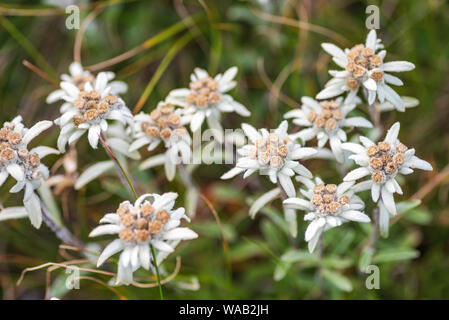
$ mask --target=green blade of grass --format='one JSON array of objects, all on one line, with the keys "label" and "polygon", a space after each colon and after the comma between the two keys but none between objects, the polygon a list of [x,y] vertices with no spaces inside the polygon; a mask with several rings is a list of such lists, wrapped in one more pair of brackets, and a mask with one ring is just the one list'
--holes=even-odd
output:
[{"label": "green blade of grass", "polygon": [[191,34],[186,34],[178,39],[175,43],[169,50],[164,58],[159,65],[157,69],[147,85],[144,91],[138,101],[133,111],[134,114],[138,113],[142,108],[145,103],[162,75],[173,59],[176,55],[192,38]]},{"label": "green blade of grass", "polygon": [[52,68],[38,51],[28,39],[7,19],[4,16],[0,15],[0,23],[8,32],[31,57],[51,78],[57,82],[57,75],[53,68]]},{"label": "green blade of grass", "polygon": [[128,51],[117,56],[102,62],[87,67],[85,68],[91,71],[97,71],[106,68],[123,61],[128,59],[136,55],[145,50],[149,49],[186,29],[187,21],[189,21],[203,18],[203,15],[193,15],[195,16],[190,16],[180,21],[161,32],[153,36],[146,40],[138,46]]}]

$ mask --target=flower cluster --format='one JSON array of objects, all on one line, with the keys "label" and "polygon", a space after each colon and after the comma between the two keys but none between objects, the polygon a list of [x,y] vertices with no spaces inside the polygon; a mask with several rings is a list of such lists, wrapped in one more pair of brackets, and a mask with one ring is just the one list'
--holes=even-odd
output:
[{"label": "flower cluster", "polygon": [[[102,265],[108,258],[122,250],[118,264],[117,283],[129,284],[132,280],[132,273],[140,267],[148,270],[154,262],[151,257],[150,245],[161,252],[171,253],[174,250],[170,243],[174,241],[195,239],[198,235],[193,231],[188,228],[180,227],[181,219],[190,220],[185,214],[184,208],[173,209],[177,195],[176,193],[166,193],[162,195],[154,194],[147,194],[140,196],[133,205],[128,201],[122,202],[116,212],[106,214],[100,221],[101,225],[96,228],[90,233],[90,237],[112,234],[118,235],[118,239],[114,240],[104,249],[97,262],[97,266]],[[147,200],[150,196],[154,200],[151,202]]]},{"label": "flower cluster", "polygon": [[[415,156],[415,150],[406,146],[398,140],[400,124],[396,122],[388,131],[383,141],[376,142],[364,136],[359,137],[361,144],[350,142],[355,140],[347,135],[356,129],[371,137],[378,136],[381,129],[377,117],[375,131],[369,132],[373,124],[362,116],[363,112],[355,109],[363,102],[357,94],[364,88],[364,96],[373,114],[394,108],[400,111],[417,104],[415,100],[405,97],[401,98],[389,85],[403,85],[400,79],[388,73],[413,70],[414,64],[404,61],[384,62],[387,52],[373,29],[368,34],[365,42],[344,50],[325,42],[322,47],[343,70],[330,70],[332,78],[315,98],[302,97],[300,108],[288,112],[283,116],[301,128],[297,132],[288,134],[288,120],[283,120],[275,130],[258,129],[244,122],[241,127],[249,142],[238,144],[236,166],[222,175],[220,179],[230,179],[242,173],[244,179],[256,172],[267,177],[277,187],[256,198],[248,212],[252,218],[260,208],[281,196],[286,221],[284,228],[295,238],[297,234],[296,210],[305,211],[304,220],[309,222],[304,235],[310,252],[314,251],[325,231],[351,221],[367,223],[372,220],[364,213],[365,204],[356,193],[371,189],[371,199],[379,206],[379,227],[383,236],[388,233],[390,216],[397,214],[394,193],[403,194],[397,179],[398,174],[408,175],[415,169],[433,170],[429,163]],[[87,132],[90,146],[96,150],[100,139],[113,160],[96,163],[78,177],[75,151],[62,161],[75,163],[65,176],[54,176],[49,185],[55,185],[59,193],[68,185],[79,188],[116,166],[138,199],[133,204],[129,201],[122,202],[115,212],[107,213],[89,236],[115,235],[115,239],[105,247],[97,261],[98,267],[120,251],[116,284],[129,284],[133,282],[133,273],[141,267],[147,270],[156,266],[154,248],[163,256],[170,254],[181,240],[190,240],[199,237],[193,230],[181,226],[182,219],[190,222],[183,207],[174,209],[177,193],[170,192],[162,194],[148,193],[138,197],[130,179],[115,152],[134,160],[140,160],[139,150],[145,147],[147,151],[154,151],[161,145],[163,151],[139,163],[140,170],[163,164],[168,181],[174,180],[177,165],[188,188],[185,199],[200,194],[184,166],[192,157],[192,139],[187,127],[194,134],[200,130],[205,119],[219,146],[230,144],[223,135],[221,120],[222,113],[234,112],[247,118],[251,113],[228,93],[236,84],[237,66],[213,77],[204,70],[196,68],[190,78],[189,88],[174,89],[149,113],[141,112],[134,116],[119,95],[127,91],[126,83],[113,81],[114,73],[102,71],[95,76],[75,61],[69,68],[70,74],[61,75],[60,88],[47,97],[48,104],[62,100],[59,117],[53,122],[61,128],[57,144],[59,151],[64,153],[67,144],[72,145]],[[52,121],[40,121],[29,129],[25,128],[20,115],[0,128],[0,187],[10,175],[18,182],[9,191],[14,193],[24,190],[23,206],[33,225],[38,229],[43,219],[41,202],[35,191],[49,175],[49,170],[40,161],[46,155],[59,152],[49,147],[27,148],[30,141],[52,125]],[[299,161],[312,158],[336,159],[343,178],[341,184],[324,183]],[[346,174],[350,161],[360,166]],[[316,138],[317,147],[307,147],[307,143]],[[356,180],[370,178],[356,184]],[[331,150],[324,148],[328,142]],[[297,192],[295,183],[301,185]]]},{"label": "flower cluster", "polygon": [[331,228],[338,226],[347,221],[370,222],[370,218],[362,211],[364,208],[364,203],[354,192],[352,188],[354,182],[344,182],[339,185],[331,184],[325,184],[321,179],[317,177],[313,180],[301,177],[300,179],[307,189],[300,190],[305,199],[295,197],[287,199],[283,202],[286,207],[305,211],[304,221],[311,221],[305,233],[305,239],[308,243],[309,252],[313,252],[323,232]]},{"label": "flower cluster", "polygon": [[296,109],[288,112],[283,116],[288,119],[293,118],[293,123],[300,126],[307,127],[311,127],[302,130],[292,136],[300,139],[304,142],[308,141],[316,137],[318,140],[318,147],[322,148],[329,140],[331,149],[338,162],[344,162],[344,156],[341,147],[341,143],[347,141],[347,136],[343,128],[347,127],[351,128],[358,127],[372,128],[372,124],[363,117],[347,117],[350,112],[354,109],[359,101],[358,99],[354,99],[349,103],[340,98],[333,100],[326,100],[319,102],[309,97],[302,97],[302,109]]},{"label": "flower cluster", "polygon": [[237,67],[232,67],[223,74],[218,74],[212,79],[205,70],[196,68],[191,76],[191,81],[188,88],[177,89],[170,91],[166,101],[184,108],[183,112],[186,117],[186,123],[190,123],[190,128],[193,132],[199,129],[206,118],[209,127],[215,131],[216,137],[220,139],[222,128],[220,122],[221,112],[235,112],[242,116],[249,116],[250,112],[240,103],[234,100],[227,92],[235,87],[236,83],[233,79],[237,73]]},{"label": "flower cluster", "polygon": [[248,124],[243,124],[242,128],[250,143],[237,150],[241,158],[237,159],[236,167],[222,175],[221,179],[229,179],[244,171],[244,179],[258,170],[262,175],[268,175],[272,183],[279,183],[285,192],[290,197],[294,197],[296,193],[291,177],[298,175],[302,175],[311,178],[313,174],[305,167],[297,161],[311,156],[317,153],[316,149],[302,147],[291,138],[287,133],[288,126],[287,121],[283,121],[276,130],[270,133],[267,129],[261,129],[259,133],[255,128]]},{"label": "flower cluster", "polygon": [[[191,139],[187,129],[183,126],[181,110],[175,109],[170,103],[164,102],[160,102],[157,107],[149,115],[142,112],[134,117],[134,142],[130,145],[129,152],[132,152],[146,145],[149,151],[154,150],[162,141],[166,150],[163,158],[160,158],[160,164],[164,164],[167,178],[169,181],[173,180],[175,173],[177,164],[181,162],[188,163],[191,157]],[[148,161],[141,163],[141,168],[148,168],[144,166]]]},{"label": "flower cluster", "polygon": [[[292,139],[300,139],[303,143],[316,138],[318,148],[323,148],[328,141],[335,159],[342,164],[343,168],[352,160],[361,167],[350,172],[344,178],[342,185],[324,185],[320,182],[314,185],[307,177],[297,177],[309,190],[300,190],[306,199],[295,198],[289,194],[290,198],[284,201],[285,207],[309,211],[304,220],[312,221],[307,229],[305,238],[309,243],[309,248],[312,252],[323,231],[336,226],[347,220],[369,222],[369,218],[358,210],[363,209],[363,202],[354,193],[370,188],[373,202],[378,203],[380,212],[379,227],[383,235],[387,235],[390,215],[396,215],[396,208],[393,197],[394,193],[402,194],[401,188],[395,178],[398,173],[407,174],[413,172],[412,168],[432,170],[430,164],[414,156],[414,149],[409,149],[397,139],[399,131],[399,122],[392,126],[384,141],[376,143],[363,136],[360,137],[361,145],[348,141],[347,132],[343,128],[373,128],[372,123],[361,116],[348,116],[362,101],[357,95],[361,87],[365,89],[364,94],[372,112],[380,112],[395,109],[402,111],[417,104],[416,99],[405,97],[401,98],[389,85],[403,85],[401,80],[387,72],[402,72],[414,69],[414,64],[404,61],[384,62],[386,51],[375,30],[371,30],[367,36],[365,44],[358,44],[349,49],[343,50],[330,43],[322,43],[323,49],[332,56],[333,61],[345,70],[329,72],[333,77],[316,96],[321,102],[306,96],[301,99],[302,107],[288,112],[283,116],[303,128],[291,136]],[[371,179],[353,186],[355,181],[369,175]],[[262,196],[270,200],[275,193]],[[337,97],[346,92],[346,97]],[[349,192],[348,196],[341,196],[345,192]]]},{"label": "flower cluster", "polygon": [[393,196],[394,193],[402,194],[402,190],[399,184],[395,179],[398,174],[402,174],[406,175],[412,173],[413,169],[432,170],[431,164],[415,156],[415,150],[408,148],[398,140],[400,125],[398,121],[389,129],[385,138],[382,142],[375,143],[366,137],[359,137],[362,144],[350,143],[342,144],[342,148],[354,154],[348,157],[354,161],[361,167],[351,171],[345,176],[344,181],[354,181],[364,177],[369,176],[368,185],[371,189],[371,195],[374,202],[379,202],[380,214],[380,228],[383,234],[386,234],[388,230],[389,215],[396,215],[396,207]]},{"label": "flower cluster", "polygon": [[58,150],[49,147],[41,146],[29,149],[28,144],[37,136],[52,125],[52,121],[42,121],[37,123],[31,128],[25,128],[22,122],[22,117],[18,116],[10,122],[6,122],[0,130],[0,187],[10,175],[18,182],[10,189],[10,193],[15,193],[25,190],[24,195],[23,202],[31,222],[35,228],[39,228],[42,222],[42,217],[40,201],[39,197],[33,191],[40,187],[42,178],[48,180],[49,172],[47,167],[41,163],[41,159],[50,154],[59,154]]},{"label": "flower cluster", "polygon": [[333,61],[345,70],[339,71],[333,70],[329,72],[333,77],[326,85],[324,89],[317,95],[317,99],[326,99],[337,96],[345,92],[349,92],[349,99],[354,98],[362,85],[367,91],[367,98],[370,105],[378,98],[380,102],[389,101],[400,111],[405,111],[404,101],[401,98],[389,85],[403,86],[402,80],[386,72],[401,72],[413,70],[415,66],[411,63],[406,61],[400,61],[384,62],[386,54],[386,50],[380,50],[385,47],[378,38],[374,29],[369,32],[365,44],[359,44],[350,49],[343,50],[332,44],[328,43],[322,43],[323,49],[333,57]]},{"label": "flower cluster", "polygon": [[[79,62],[72,62],[69,67],[69,74],[65,74],[61,75],[61,79],[63,82],[70,83],[77,87],[79,90],[83,90],[87,82],[93,85],[95,81],[95,77],[92,73],[87,70],[84,70],[82,66]],[[127,91],[127,86],[125,82],[119,81],[110,81],[114,79],[115,75],[113,72],[105,72],[109,85],[112,94],[119,95]],[[65,86],[61,86],[61,88],[54,91],[49,94],[46,100],[47,103],[53,103],[60,100],[63,100],[64,96],[71,95]]]},{"label": "flower cluster", "polygon": [[127,124],[132,123],[132,115],[122,99],[115,95],[111,94],[111,87],[108,86],[108,75],[102,72],[97,75],[93,85],[89,82],[86,82],[82,90],[70,82],[61,82],[61,86],[67,94],[62,97],[65,101],[69,103],[60,117],[55,120],[55,124],[59,125],[61,129],[60,135],[58,141],[58,148],[64,153],[66,144],[74,144],[87,130],[89,143],[96,150],[100,135],[108,130],[108,124],[107,120],[115,120]]}]

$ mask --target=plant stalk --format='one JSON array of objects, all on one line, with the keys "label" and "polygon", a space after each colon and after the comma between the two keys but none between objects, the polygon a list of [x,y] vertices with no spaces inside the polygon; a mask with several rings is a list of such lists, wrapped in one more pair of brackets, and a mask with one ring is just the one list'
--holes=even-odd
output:
[{"label": "plant stalk", "polygon": [[55,234],[63,243],[68,244],[75,246],[79,248],[83,248],[84,244],[71,233],[67,228],[62,225],[57,223],[48,211],[43,202],[41,200],[41,208],[43,220],[44,222]]},{"label": "plant stalk", "polygon": [[[100,140],[108,154],[114,162],[116,164],[116,168],[118,168],[119,174],[123,183],[128,186],[131,191],[130,194],[134,195],[135,199],[138,199],[138,195],[129,177],[117,158],[114,153],[107,144],[105,136],[102,131],[100,134]],[[160,299],[164,300],[158,265],[157,262],[156,257],[153,246],[150,243],[150,248],[152,256],[153,261],[155,266],[157,281],[159,289]],[[124,179],[121,178],[124,177]]]}]

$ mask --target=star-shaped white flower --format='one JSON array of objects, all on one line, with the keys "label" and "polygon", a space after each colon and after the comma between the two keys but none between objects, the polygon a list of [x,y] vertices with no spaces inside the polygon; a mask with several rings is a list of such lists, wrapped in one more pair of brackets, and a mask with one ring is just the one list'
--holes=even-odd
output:
[{"label": "star-shaped white flower", "polygon": [[351,188],[355,182],[344,182],[338,185],[332,184],[325,185],[323,181],[317,177],[313,180],[302,177],[297,178],[305,185],[307,189],[301,189],[300,191],[304,198],[295,197],[287,199],[283,202],[286,207],[305,211],[307,213],[304,217],[304,221],[310,221],[305,233],[305,239],[308,243],[309,252],[313,252],[323,232],[329,229],[340,225],[345,222],[354,221],[367,223],[371,221],[367,215],[363,213],[364,203],[354,192]]},{"label": "star-shaped white flower", "polygon": [[[181,240],[191,240],[199,236],[189,228],[179,227],[181,219],[190,220],[185,214],[184,208],[173,209],[178,194],[171,192],[162,195],[154,194],[147,194],[140,196],[133,205],[128,201],[122,202],[116,212],[106,214],[100,221],[101,225],[97,227],[90,233],[90,237],[113,234],[118,235],[118,239],[112,241],[103,251],[98,259],[97,266],[101,266],[107,259],[122,250],[118,263],[117,283],[128,284],[133,280],[133,272],[142,266],[147,271],[154,262],[151,256],[150,244],[159,252],[168,253],[174,252],[175,243]],[[145,200],[151,196],[152,201]]]},{"label": "star-shaped white flower", "polygon": [[247,124],[242,124],[242,129],[248,138],[250,143],[237,150],[238,154],[242,157],[237,160],[236,167],[221,176],[221,179],[229,179],[244,171],[244,179],[258,170],[261,174],[268,175],[272,183],[279,183],[289,197],[294,197],[296,193],[291,177],[298,175],[302,175],[311,178],[312,174],[306,167],[299,163],[299,160],[316,154],[318,152],[313,148],[302,147],[291,138],[287,133],[288,125],[287,121],[283,121],[271,134],[267,129],[261,129],[259,133],[255,128]]},{"label": "star-shaped white flower", "polygon": [[[72,62],[69,67],[69,74],[61,74],[61,81],[66,82],[73,84],[80,90],[84,89],[85,84],[88,82],[93,85],[95,81],[95,77],[92,73],[87,70],[84,70],[82,66],[79,62]],[[108,81],[108,85],[111,89],[111,94],[118,95],[125,93],[127,90],[127,86],[125,82],[121,81],[110,81],[114,79],[115,75],[113,72],[105,72]],[[63,99],[63,97],[70,94],[63,86],[61,88],[54,91],[49,94],[46,100],[47,103],[50,104]],[[61,108],[63,113],[64,109],[68,107],[66,102]]]},{"label": "star-shaped white flower", "polygon": [[222,141],[222,132],[223,130],[220,121],[222,112],[235,112],[242,116],[249,116],[250,112],[240,103],[234,100],[227,92],[235,87],[236,83],[233,79],[237,73],[237,67],[232,67],[223,74],[218,74],[212,79],[206,71],[199,68],[196,68],[190,78],[191,80],[189,88],[176,89],[171,91],[167,98],[167,102],[183,107],[186,118],[190,126],[191,131],[194,132],[200,128],[205,118],[209,127],[215,131],[214,135]]},{"label": "star-shaped white flower", "polygon": [[73,144],[87,131],[90,145],[95,149],[97,148],[100,133],[108,131],[108,124],[107,120],[114,120],[119,121],[124,124],[128,124],[132,123],[132,115],[122,99],[110,93],[112,88],[108,86],[108,77],[105,72],[99,73],[94,82],[94,86],[89,82],[86,83],[84,89],[81,90],[70,82],[61,82],[61,87],[68,93],[62,97],[66,102],[70,103],[64,110],[61,116],[55,120],[55,124],[59,125],[61,130],[57,145],[60,151],[64,153],[66,144]]},{"label": "star-shaped white flower", "polygon": [[34,191],[40,187],[42,179],[48,179],[49,171],[47,167],[41,163],[41,159],[50,154],[59,154],[58,150],[44,146],[39,146],[29,150],[28,145],[33,139],[45,130],[52,126],[52,121],[41,121],[37,123],[29,129],[24,127],[21,116],[18,116],[10,122],[6,122],[0,130],[0,186],[4,184],[9,175],[13,177],[17,182],[10,190],[11,193],[17,193],[23,190],[25,191],[23,200],[24,206],[31,222],[34,227],[39,228],[42,222],[42,216],[40,200]]},{"label": "star-shaped white flower", "polygon": [[335,63],[345,69],[340,71],[334,70],[328,72],[334,77],[326,84],[324,89],[315,97],[318,99],[326,99],[337,96],[349,90],[348,96],[351,100],[355,96],[362,85],[368,91],[368,103],[372,105],[377,97],[380,102],[389,101],[400,111],[405,111],[403,99],[389,86],[392,85],[400,86],[404,83],[398,78],[386,72],[403,72],[412,70],[415,68],[414,64],[406,61],[400,61],[384,62],[386,54],[380,39],[377,38],[376,32],[373,28],[369,33],[366,39],[366,43],[357,45],[350,49],[343,50],[336,46],[330,43],[323,43],[322,46],[324,50],[332,56]]},{"label": "star-shaped white flower", "polygon": [[309,97],[303,97],[301,100],[302,104],[301,108],[290,111],[285,114],[283,118],[293,118],[293,123],[303,127],[308,127],[291,136],[298,138],[305,142],[317,136],[318,142],[318,147],[322,148],[329,140],[331,149],[337,161],[344,162],[343,150],[341,148],[341,143],[346,141],[347,137],[345,132],[342,128],[346,127],[350,128],[359,127],[364,127],[371,128],[372,124],[363,117],[347,117],[349,113],[354,109],[359,101],[357,97],[353,100],[349,102],[344,101],[341,97],[334,100],[327,100],[319,102]]},{"label": "star-shaped white flower", "polygon": [[380,229],[384,235],[388,232],[389,218],[390,215],[396,215],[396,207],[393,195],[395,193],[402,194],[402,190],[395,178],[398,174],[406,175],[412,173],[414,169],[419,169],[431,171],[432,167],[429,163],[415,156],[415,149],[409,149],[398,140],[398,136],[400,127],[400,123],[396,122],[388,131],[385,138],[382,142],[375,143],[366,137],[359,137],[362,145],[354,143],[346,143],[342,144],[342,148],[354,154],[348,157],[354,161],[361,167],[351,171],[344,177],[344,181],[354,181],[370,175],[370,179],[366,181],[367,187],[371,189],[371,195],[374,202],[379,202],[380,212]]},{"label": "star-shaped white flower", "polygon": [[160,102],[157,107],[150,114],[140,113],[134,117],[134,141],[130,146],[129,151],[133,152],[146,145],[149,151],[154,150],[162,141],[166,150],[163,155],[157,155],[146,160],[141,163],[140,168],[143,169],[158,165],[164,165],[167,178],[169,181],[173,180],[176,170],[176,165],[180,163],[189,163],[192,154],[191,149],[192,140],[187,130],[183,125],[184,123],[180,109],[175,109],[170,103],[164,102]]}]

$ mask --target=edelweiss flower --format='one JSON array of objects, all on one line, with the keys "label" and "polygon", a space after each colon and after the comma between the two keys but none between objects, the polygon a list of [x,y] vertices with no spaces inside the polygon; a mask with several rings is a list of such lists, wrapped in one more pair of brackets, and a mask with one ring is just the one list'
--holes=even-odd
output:
[{"label": "edelweiss flower", "polygon": [[191,157],[191,138],[187,130],[183,125],[180,108],[175,110],[169,103],[164,102],[160,102],[157,107],[150,114],[140,113],[134,117],[134,136],[135,140],[130,146],[129,151],[132,152],[148,144],[148,150],[152,152],[162,141],[167,149],[163,156],[156,156],[148,159],[141,164],[141,169],[146,169],[148,164],[152,166],[159,164],[164,164],[167,178],[170,182],[174,178],[176,167],[180,160],[184,163],[188,163]]},{"label": "edelweiss flower", "polygon": [[49,171],[47,167],[41,163],[41,159],[50,154],[59,154],[58,150],[44,146],[38,146],[28,151],[28,144],[37,136],[52,125],[52,121],[41,121],[37,123],[29,129],[24,127],[21,116],[18,116],[10,122],[6,122],[0,130],[0,186],[2,186],[10,174],[17,182],[10,190],[11,193],[15,193],[25,190],[23,202],[31,222],[35,228],[39,228],[42,222],[42,215],[40,201],[39,197],[33,191],[41,186],[41,178],[47,179],[49,175]]},{"label": "edelweiss flower", "polygon": [[[189,220],[185,213],[184,208],[172,209],[178,194],[170,192],[162,195],[154,194],[146,194],[139,197],[133,205],[128,201],[122,202],[116,212],[106,214],[99,222],[104,223],[93,230],[89,236],[92,237],[109,234],[118,234],[119,238],[113,241],[104,249],[97,262],[98,267],[104,263],[111,256],[123,250],[119,258],[118,267],[117,283],[129,284],[132,280],[132,273],[140,267],[148,270],[153,263],[151,256],[150,245],[160,252],[170,253],[175,251],[170,242],[176,242],[180,240],[188,240],[197,238],[197,234],[188,228],[183,227],[179,227],[182,218]],[[153,202],[144,199],[149,197],[153,197]]]},{"label": "edelweiss flower", "polygon": [[261,174],[267,174],[273,184],[279,182],[283,189],[289,197],[294,197],[296,194],[294,186],[290,178],[296,174],[312,178],[312,175],[306,167],[300,164],[297,160],[316,154],[316,150],[312,148],[305,148],[296,143],[287,133],[288,125],[287,121],[284,121],[270,134],[267,129],[261,129],[260,133],[253,127],[247,124],[242,124],[242,129],[251,142],[236,151],[243,157],[237,160],[236,167],[221,176],[221,179],[228,179],[233,177],[240,173],[245,171],[244,178],[259,170]]},{"label": "edelweiss flower", "polygon": [[308,248],[311,253],[314,249],[323,232],[329,229],[340,225],[345,222],[351,221],[364,222],[370,222],[370,218],[361,211],[364,209],[364,203],[354,192],[351,188],[355,182],[344,182],[339,185],[331,184],[325,185],[323,181],[317,177],[315,181],[298,176],[298,180],[302,182],[307,188],[307,190],[301,189],[300,191],[306,199],[298,198],[291,198],[287,199],[283,202],[286,207],[306,211],[307,213],[304,217],[304,221],[311,221],[305,233],[305,239],[308,243]]},{"label": "edelweiss flower", "polygon": [[110,93],[111,87],[107,86],[108,77],[106,73],[100,72],[95,80],[94,88],[89,81],[85,85],[84,89],[81,90],[70,82],[61,82],[61,86],[68,94],[63,96],[64,100],[70,103],[70,106],[66,108],[61,116],[55,120],[55,123],[61,127],[61,132],[58,141],[58,147],[61,152],[65,151],[66,143],[73,144],[87,131],[90,145],[95,149],[97,148],[100,133],[108,130],[108,122],[105,120],[117,120],[124,124],[132,122],[132,115],[122,99]]},{"label": "edelweiss flower", "polygon": [[220,137],[223,130],[220,122],[221,112],[235,112],[242,116],[249,116],[250,113],[243,105],[236,101],[229,95],[225,93],[235,87],[236,83],[233,79],[237,72],[237,67],[232,67],[223,74],[216,75],[215,78],[211,78],[205,70],[196,68],[191,76],[190,88],[176,89],[171,91],[167,97],[167,101],[184,108],[184,113],[187,117],[192,133],[200,128],[205,118],[210,128],[220,133]]},{"label": "edelweiss flower", "polygon": [[354,143],[346,143],[342,144],[342,149],[355,153],[348,158],[354,160],[361,167],[350,172],[344,177],[344,181],[354,181],[369,175],[372,177],[366,183],[371,189],[372,201],[377,202],[381,199],[379,203],[380,211],[380,229],[385,235],[388,230],[389,215],[396,215],[396,208],[393,195],[395,193],[402,194],[402,189],[395,179],[396,175],[399,173],[406,175],[412,173],[414,168],[431,171],[432,167],[429,163],[415,156],[415,149],[409,149],[398,140],[398,136],[400,127],[400,123],[396,122],[388,131],[384,141],[376,143],[365,137],[360,137],[361,145]]},{"label": "edelweiss flower", "polygon": [[[92,86],[95,81],[95,76],[88,71],[83,69],[82,65],[78,62],[72,62],[69,67],[69,74],[65,74],[61,75],[61,80],[72,84],[78,88],[79,90],[83,90],[86,83],[90,82]],[[112,72],[105,72],[108,81],[108,85],[111,89],[110,93],[115,95],[119,95],[127,91],[127,86],[125,82],[119,81],[111,81],[116,75]],[[65,88],[61,86],[61,89],[56,90],[50,93],[45,101],[49,104],[53,103],[59,100],[63,100],[64,96],[71,94]],[[68,107],[67,105],[60,108],[63,110]]]},{"label": "edelweiss flower", "polygon": [[322,148],[329,139],[331,150],[338,162],[344,162],[343,152],[341,148],[341,142],[345,142],[347,139],[346,133],[340,128],[345,127],[366,127],[371,128],[372,124],[363,117],[356,117],[346,118],[349,112],[353,110],[359,101],[357,97],[349,103],[344,102],[342,98],[338,98],[335,100],[327,100],[319,102],[309,97],[302,97],[302,108],[290,111],[285,114],[283,118],[294,118],[293,123],[297,125],[310,128],[304,129],[292,135],[294,138],[301,138],[303,142],[310,140],[317,136],[318,142],[318,147]]},{"label": "edelweiss flower", "polygon": [[383,62],[386,55],[386,50],[377,51],[384,47],[380,39],[377,39],[376,32],[373,28],[368,34],[365,45],[359,44],[350,49],[342,50],[333,44],[327,43],[322,44],[323,49],[328,53],[333,56],[333,61],[339,66],[346,70],[341,71],[331,70],[329,72],[334,78],[329,81],[321,92],[315,97],[318,99],[325,99],[337,96],[348,90],[349,92],[348,98],[352,99],[357,93],[362,84],[368,91],[368,104],[374,103],[377,94],[378,99],[382,104],[385,100],[391,102],[399,111],[404,111],[404,103],[400,97],[388,84],[400,86],[404,83],[400,79],[385,72],[401,72],[413,70],[415,66],[411,63],[406,61],[401,61]]}]

